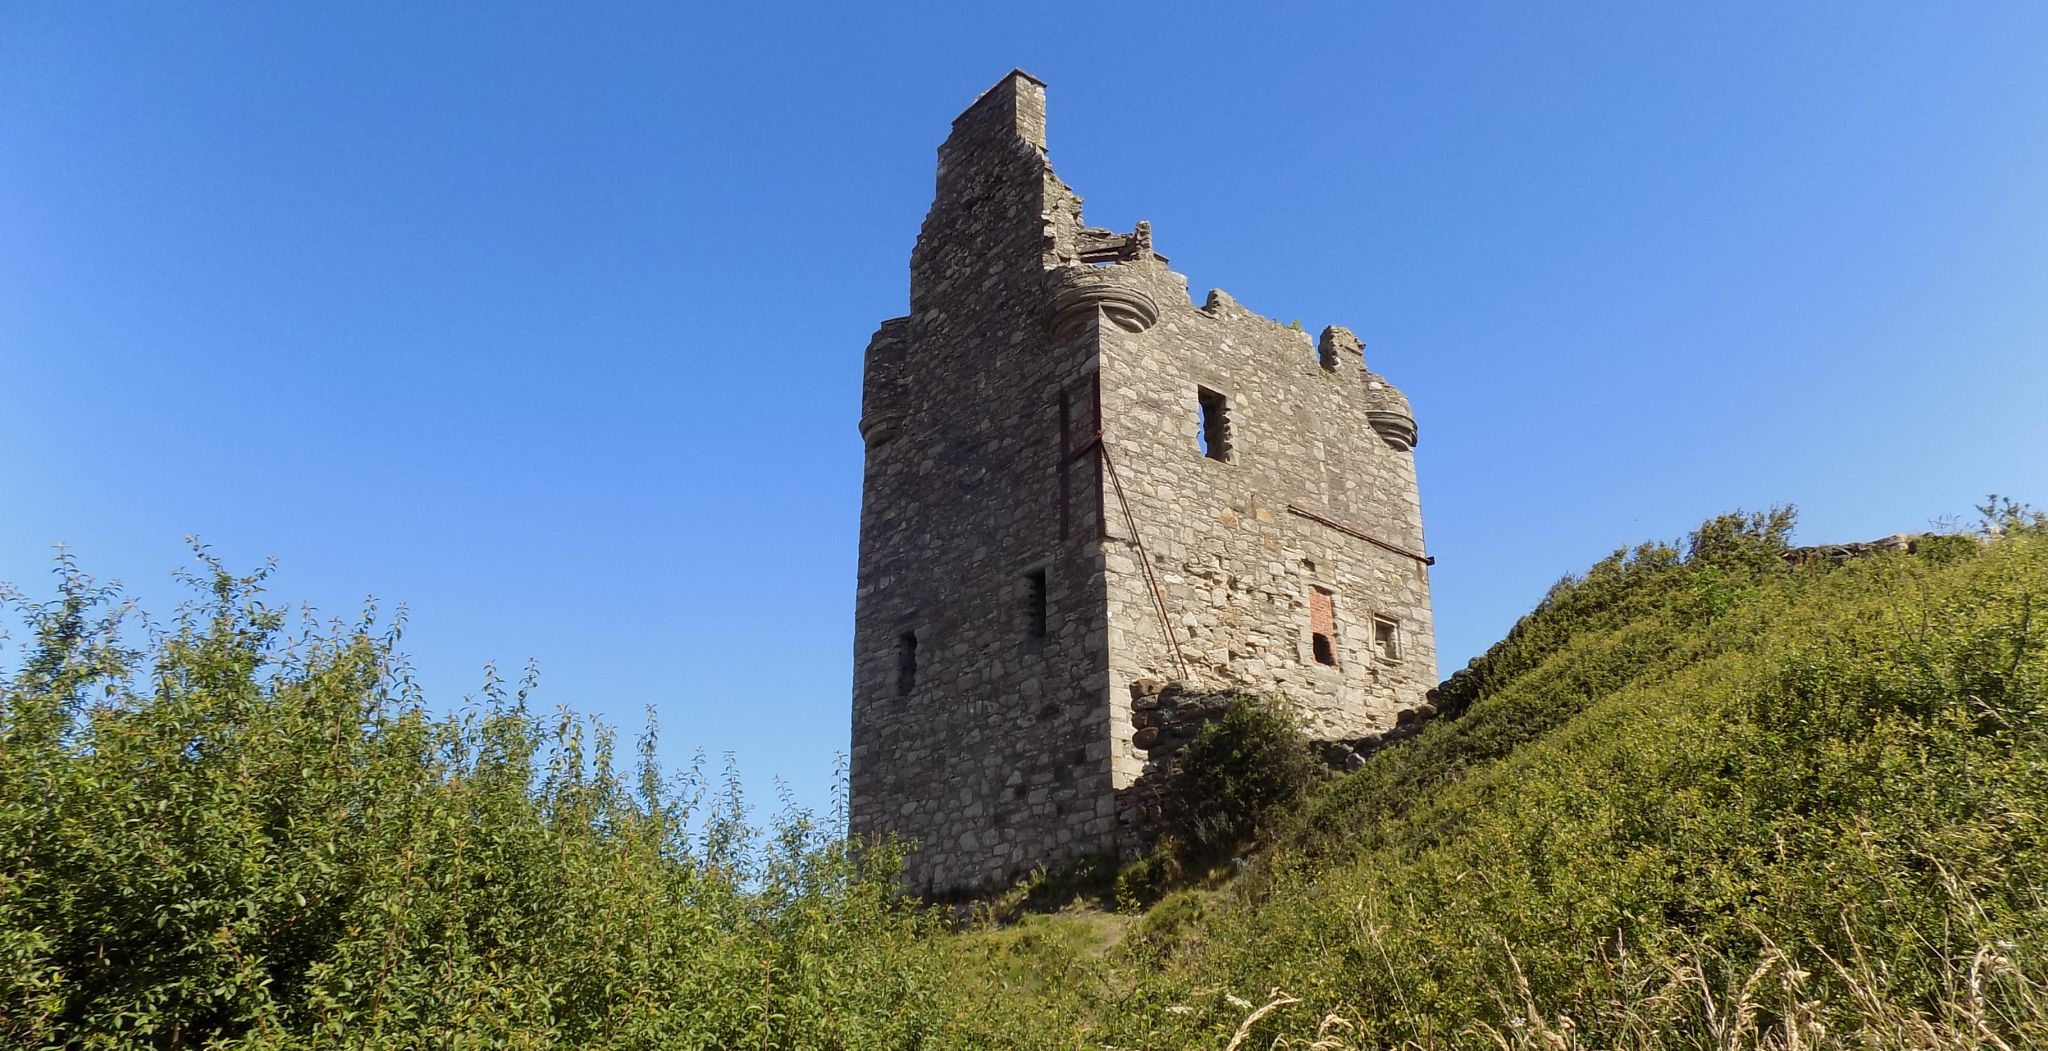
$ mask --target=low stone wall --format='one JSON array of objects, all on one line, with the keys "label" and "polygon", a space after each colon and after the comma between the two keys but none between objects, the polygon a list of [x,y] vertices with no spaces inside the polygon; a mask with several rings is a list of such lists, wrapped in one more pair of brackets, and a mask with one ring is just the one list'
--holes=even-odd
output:
[{"label": "low stone wall", "polygon": [[1424,703],[1416,707],[1398,711],[1395,726],[1376,734],[1336,741],[1316,742],[1320,755],[1326,763],[1334,768],[1348,771],[1357,769],[1373,754],[1381,749],[1414,736],[1439,714],[1434,701],[1436,690],[1432,689]]},{"label": "low stone wall", "polygon": [[1202,691],[1184,683],[1142,677],[1131,684],[1131,717],[1135,731],[1131,742],[1145,757],[1141,773],[1129,786],[1117,791],[1120,860],[1128,861],[1140,857],[1155,844],[1166,826],[1165,791],[1175,756],[1189,743],[1204,725],[1221,717],[1235,693]]},{"label": "low stone wall", "polygon": [[1914,535],[1900,533],[1868,541],[1796,547],[1787,550],[1783,556],[1788,563],[1796,565],[1825,561],[1839,565],[1854,559],[1890,552],[1912,553],[1917,549],[1919,540],[1926,534]]}]

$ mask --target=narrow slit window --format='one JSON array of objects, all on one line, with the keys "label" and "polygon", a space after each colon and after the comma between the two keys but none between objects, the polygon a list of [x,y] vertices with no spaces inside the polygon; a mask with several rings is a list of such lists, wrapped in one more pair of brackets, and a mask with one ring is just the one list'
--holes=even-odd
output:
[{"label": "narrow slit window", "polygon": [[1228,400],[1223,394],[1198,386],[1199,434],[1199,448],[1205,457],[1220,461],[1229,461],[1231,453],[1231,431]]},{"label": "narrow slit window", "polygon": [[1049,603],[1047,573],[1046,569],[1040,568],[1027,573],[1025,579],[1025,602],[1024,609],[1026,632],[1031,638],[1045,638],[1049,632]]},{"label": "narrow slit window", "polygon": [[898,636],[897,645],[897,691],[900,696],[907,696],[913,691],[917,679],[918,639],[915,631],[907,631]]},{"label": "narrow slit window", "polygon": [[1311,589],[1309,603],[1312,655],[1316,663],[1333,667],[1337,666],[1335,617],[1332,593],[1319,588]]},{"label": "narrow slit window", "polygon": [[1377,616],[1373,622],[1373,636],[1374,648],[1381,659],[1388,661],[1397,661],[1401,659],[1401,641],[1398,621]]}]

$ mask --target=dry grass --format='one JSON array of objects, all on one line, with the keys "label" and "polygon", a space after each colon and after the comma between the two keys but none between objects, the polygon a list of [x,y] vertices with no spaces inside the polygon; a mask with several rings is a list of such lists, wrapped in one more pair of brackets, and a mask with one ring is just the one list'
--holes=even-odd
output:
[{"label": "dry grass", "polygon": [[[1861,953],[1848,960],[1826,959],[1822,964],[1836,981],[1825,983],[1779,947],[1767,944],[1763,954],[1747,965],[1704,951],[1679,964],[1663,963],[1627,996],[1599,1005],[1598,1030],[1623,1034],[1621,1041],[1586,1039],[1586,1020],[1537,1004],[1512,952],[1506,954],[1516,979],[1514,988],[1498,999],[1500,1021],[1477,1022],[1441,1040],[1403,1042],[1398,1051],[1442,1051],[1447,1048],[1488,1047],[1504,1051],[1666,1051],[1679,1048],[1713,1051],[2019,1051],[2048,1046],[2048,983],[2038,965],[2015,958],[2012,945],[1983,946],[1966,957],[1947,959],[1952,991],[1932,1012],[1903,1004],[1890,995],[1883,972]],[[1308,1033],[1260,1023],[1302,1000],[1276,987],[1264,1004],[1249,1010],[1231,1036],[1225,1051],[1258,1046],[1316,1051],[1368,1051],[1350,1039],[1360,1026],[1338,1013],[1326,1014]],[[1264,1028],[1267,1044],[1252,1043]]]}]

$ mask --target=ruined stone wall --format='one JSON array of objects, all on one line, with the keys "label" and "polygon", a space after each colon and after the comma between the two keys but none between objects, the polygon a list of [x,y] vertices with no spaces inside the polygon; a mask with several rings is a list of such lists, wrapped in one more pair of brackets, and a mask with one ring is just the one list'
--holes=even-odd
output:
[{"label": "ruined stone wall", "polygon": [[[1093,499],[1060,500],[1060,493],[1091,491],[1090,463],[1062,454],[1061,394],[1068,392],[1067,444],[1077,447],[1092,430],[1092,408],[1075,400],[1092,389],[1087,351],[1062,355],[1045,332],[1040,292],[1045,258],[1066,192],[1045,163],[1043,86],[1014,73],[962,115],[940,151],[937,194],[912,257],[911,314],[883,323],[868,349],[861,431],[867,444],[856,618],[850,817],[856,835],[902,835],[923,845],[911,858],[905,883],[919,893],[1001,885],[1039,863],[1053,864],[1114,849],[1115,823],[1108,771],[1106,619]],[[915,637],[915,684],[899,690],[904,637]],[[1044,581],[1045,635],[1038,635],[1036,589],[1038,572]]]},{"label": "ruined stone wall", "polygon": [[[1418,706],[1436,681],[1435,646],[1413,453],[1414,427],[1404,400],[1384,379],[1364,370],[1361,345],[1346,329],[1327,329],[1318,345],[1303,333],[1247,311],[1218,291],[1199,309],[1187,299],[1185,279],[1156,261],[1143,258],[1111,265],[1105,278],[1143,292],[1157,307],[1157,321],[1147,326],[1099,326],[1106,445],[1131,514],[1110,507],[1106,549],[1114,776],[1119,789],[1137,781],[1154,758],[1139,739],[1128,686],[1143,679],[1185,680],[1208,687],[1234,686],[1279,696],[1298,708],[1312,737],[1328,740],[1364,737],[1394,724],[1399,711]],[[1227,423],[1228,457],[1213,459],[1201,450],[1199,390],[1222,396]],[[1313,646],[1312,594],[1321,589],[1335,621],[1329,664],[1318,660]],[[1398,656],[1389,658],[1375,644],[1375,620],[1393,625]]]}]

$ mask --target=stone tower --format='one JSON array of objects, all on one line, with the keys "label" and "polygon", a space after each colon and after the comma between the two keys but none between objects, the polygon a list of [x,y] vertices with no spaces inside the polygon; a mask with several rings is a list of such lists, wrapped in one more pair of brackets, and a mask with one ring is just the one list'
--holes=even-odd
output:
[{"label": "stone tower", "polygon": [[1137,849],[1147,820],[1140,787],[1168,758],[1157,727],[1160,682],[1246,687],[1286,699],[1317,739],[1352,739],[1383,730],[1436,683],[1433,628],[1414,460],[1415,424],[1403,394],[1365,366],[1361,342],[1346,328],[1326,328],[1317,339],[1246,310],[1217,290],[1198,308],[1142,223],[1127,234],[1084,226],[1079,199],[1047,164],[1045,85],[1019,70],[1005,77],[958,117],[938,154],[937,194],[911,256],[910,313],[882,322],[867,348],[860,432],[866,444],[856,616],[850,814],[856,835],[898,834],[918,842],[905,881],[920,893],[988,889],[1040,866]]}]

